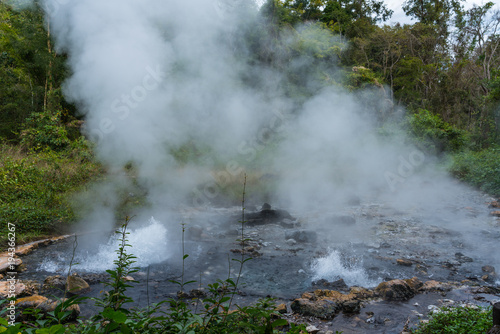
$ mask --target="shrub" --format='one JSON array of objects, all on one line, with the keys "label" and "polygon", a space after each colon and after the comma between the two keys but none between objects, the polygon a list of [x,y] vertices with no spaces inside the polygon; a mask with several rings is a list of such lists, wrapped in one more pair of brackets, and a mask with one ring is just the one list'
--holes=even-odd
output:
[{"label": "shrub", "polygon": [[492,326],[492,312],[491,308],[486,309],[479,307],[445,307],[439,312],[432,314],[428,323],[421,323],[416,329],[412,329],[410,333],[417,334],[432,334],[436,333],[447,334],[482,334],[487,332]]},{"label": "shrub", "polygon": [[451,173],[460,179],[465,181],[494,196],[500,196],[500,148],[496,147],[492,147],[478,152],[468,151],[456,154],[453,158],[453,163],[450,169]]},{"label": "shrub", "polygon": [[446,122],[438,115],[433,114],[429,110],[419,109],[417,112],[409,116],[406,121],[405,124],[410,136],[415,142],[415,144],[428,152],[436,153],[451,152],[457,152],[462,149],[466,148],[467,144],[470,142],[469,135],[466,131],[461,130]]}]

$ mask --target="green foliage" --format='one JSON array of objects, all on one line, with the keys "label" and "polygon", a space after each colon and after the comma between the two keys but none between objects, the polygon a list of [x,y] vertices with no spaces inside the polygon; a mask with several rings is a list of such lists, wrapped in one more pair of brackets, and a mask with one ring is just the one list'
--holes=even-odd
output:
[{"label": "green foliage", "polygon": [[492,326],[492,312],[491,308],[457,307],[444,307],[437,313],[432,314],[428,323],[422,323],[416,329],[412,329],[410,333],[417,334],[432,334],[436,333],[447,334],[482,334],[487,332]]},{"label": "green foliage", "polygon": [[73,142],[72,147],[62,152],[47,151],[36,153],[26,153],[19,149],[6,145],[0,145],[0,215],[5,223],[0,226],[0,242],[4,242],[7,235],[4,230],[9,222],[15,224],[18,241],[23,241],[23,235],[39,235],[52,232],[63,224],[72,221],[74,215],[70,203],[71,194],[77,190],[84,184],[101,172],[99,166],[92,161],[92,155],[82,142]]},{"label": "green foliage", "polygon": [[429,152],[441,153],[444,152],[455,152],[465,148],[469,141],[468,134],[464,131],[456,128],[450,124],[442,120],[440,116],[433,114],[427,110],[419,110],[419,111],[411,115],[407,119],[406,124],[409,134],[416,144]]},{"label": "green foliage", "polygon": [[68,132],[61,120],[61,112],[51,112],[48,111],[44,112],[32,113],[26,120],[26,129],[22,133],[21,145],[32,148],[36,151],[51,149],[54,150],[61,150],[67,148],[71,143],[68,137]]},{"label": "green foliage", "polygon": [[451,173],[460,179],[465,181],[490,194],[496,196],[500,196],[500,147],[492,147],[478,152],[468,151],[456,154],[453,158],[453,163],[450,169]]}]

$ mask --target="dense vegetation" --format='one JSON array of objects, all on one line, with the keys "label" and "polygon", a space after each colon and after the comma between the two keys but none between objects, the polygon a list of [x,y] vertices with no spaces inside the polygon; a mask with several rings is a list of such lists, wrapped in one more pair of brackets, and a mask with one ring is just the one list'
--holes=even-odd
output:
[{"label": "dense vegetation", "polygon": [[[361,98],[373,101],[366,106],[372,110],[382,130],[385,123],[397,123],[419,147],[433,154],[452,157],[451,173],[493,195],[500,195],[500,14],[493,11],[492,1],[465,11],[461,0],[406,0],[402,8],[415,22],[411,24],[383,25],[392,13],[380,0],[267,0],[260,9],[260,20],[252,29],[241,31],[241,37],[248,46],[249,61],[281,71],[287,83],[283,90],[298,101],[309,96],[320,87],[331,85],[343,86]],[[60,87],[70,74],[66,66],[66,55],[54,51],[49,22],[45,21],[39,5],[19,10],[2,1],[0,5],[0,218],[0,242],[5,242],[7,222],[15,222],[18,243],[52,233],[59,233],[76,217],[71,205],[71,196],[92,180],[105,174],[104,168],[95,161],[91,144],[79,133],[83,121],[72,104],[65,100]],[[271,300],[263,300],[258,305],[230,312],[227,303],[232,296],[226,292],[236,290],[238,284],[230,279],[212,284],[209,295],[203,302],[206,309],[201,315],[192,313],[181,300],[170,300],[170,313],[158,316],[159,305],[143,310],[129,310],[122,306],[127,300],[121,270],[132,270],[133,257],[126,254],[122,244],[120,256],[108,287],[115,292],[100,300],[102,310],[95,318],[67,329],[61,324],[69,314],[67,308],[81,299],[69,298],[46,320],[39,319],[27,325],[10,326],[7,332],[29,331],[43,333],[82,332],[221,333],[235,331],[242,333],[271,333],[280,329],[298,333],[305,328],[289,325],[275,313]],[[464,318],[458,309],[442,312],[414,333],[444,332],[441,325],[459,326],[457,319]],[[304,72],[312,73],[316,80],[313,84],[300,81]],[[490,315],[479,312],[466,322],[473,324]],[[308,61],[299,66],[290,66],[290,60],[297,56]],[[286,36],[294,36],[297,43],[286,43]],[[244,84],[257,85],[249,75]],[[395,116],[402,108],[406,116],[402,119]],[[179,160],[190,155],[179,151]]]},{"label": "dense vegetation", "polygon": [[[464,11],[461,0],[431,1],[405,0],[403,10],[414,20],[412,24],[383,25],[392,13],[381,0],[267,0],[260,9],[260,19],[250,29],[242,30],[239,37],[247,46],[247,61],[281,71],[285,80],[284,92],[300,102],[323,86],[335,85],[344,87],[370,102],[368,106],[383,127],[384,123],[398,123],[421,148],[439,156],[450,155],[455,158],[451,170],[454,175],[494,195],[500,195],[500,151],[497,147],[500,143],[500,14],[492,10],[492,1]],[[66,65],[66,55],[54,51],[49,22],[43,20],[43,12],[39,6],[15,10],[5,2],[0,2],[0,214],[7,221],[17,223],[19,237],[50,233],[76,217],[70,205],[71,194],[99,175],[103,175],[103,170],[94,160],[91,146],[79,130],[84,123],[75,106],[65,100],[61,88],[69,73]],[[316,79],[314,84],[300,80],[305,71]],[[293,67],[289,60],[299,56],[308,61]],[[259,85],[250,74],[244,80],[246,85]],[[403,108],[406,116],[402,119],[395,116]],[[290,44],[288,36],[295,36],[295,43]]]}]

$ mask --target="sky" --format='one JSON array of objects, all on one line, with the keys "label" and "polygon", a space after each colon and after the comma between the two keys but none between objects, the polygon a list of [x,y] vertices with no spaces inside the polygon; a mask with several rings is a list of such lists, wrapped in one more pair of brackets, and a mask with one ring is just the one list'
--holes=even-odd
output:
[{"label": "sky", "polygon": [[[387,24],[393,24],[398,22],[402,24],[406,23],[411,24],[412,22],[410,18],[406,16],[402,8],[403,1],[399,0],[384,0],[385,4],[394,12],[391,18]],[[467,9],[471,8],[474,4],[479,5],[483,5],[488,1],[467,0],[464,4],[465,8]],[[500,4],[496,3],[493,9],[500,10]]]}]

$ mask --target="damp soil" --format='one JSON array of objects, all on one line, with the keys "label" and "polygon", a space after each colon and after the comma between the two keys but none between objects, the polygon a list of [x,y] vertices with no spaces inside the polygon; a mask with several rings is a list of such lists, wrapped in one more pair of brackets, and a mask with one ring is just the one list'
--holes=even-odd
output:
[{"label": "damp soil", "polygon": [[[484,265],[499,266],[498,247],[500,243],[500,221],[490,213],[487,202],[492,199],[481,193],[469,190],[451,199],[444,199],[438,209],[426,210],[416,205],[402,210],[384,202],[362,197],[352,205],[345,205],[339,210],[312,210],[300,213],[288,208],[291,217],[251,224],[244,227],[245,256],[253,259],[244,263],[236,304],[247,305],[269,296],[288,304],[304,292],[315,290],[314,282],[322,278],[331,281],[343,278],[348,286],[361,286],[372,288],[381,282],[392,279],[416,277],[423,281],[464,282],[464,287],[445,293],[420,294],[406,302],[375,301],[364,303],[360,313],[352,316],[340,314],[331,320],[325,321],[298,316],[290,313],[286,315],[290,320],[315,324],[322,329],[340,330],[346,333],[400,333],[408,319],[413,324],[428,313],[428,305],[442,305],[446,300],[469,301],[485,305],[500,297],[494,294],[478,294],[470,285],[499,287],[498,279],[484,281]],[[135,302],[130,307],[143,307],[176,295],[179,287],[170,281],[180,281],[182,269],[182,245],[189,256],[185,261],[184,281],[195,280],[185,290],[191,290],[230,276],[234,278],[239,270],[239,263],[233,259],[241,260],[241,244],[236,240],[241,239],[240,207],[226,208],[185,208],[176,214],[187,222],[183,243],[178,224],[166,224],[168,235],[164,250],[160,249],[154,254],[160,260],[148,261],[148,254],[138,260],[139,272],[132,274],[137,281],[128,292]],[[74,239],[70,238],[56,244],[41,248],[22,259],[26,270],[18,276],[22,280],[33,280],[43,283],[44,278],[54,274],[66,275],[72,255]],[[111,234],[103,231],[79,235],[74,262],[96,261],[97,244],[107,242]],[[96,297],[104,290],[101,281],[107,279],[104,270],[92,270],[92,264],[82,269],[76,264],[72,268],[91,284],[91,291],[85,295]],[[82,307],[82,316],[89,316],[94,312],[92,306]],[[147,229],[149,225],[137,226],[131,224],[130,229],[132,234],[141,229]],[[247,210],[256,215],[260,210]]]}]

